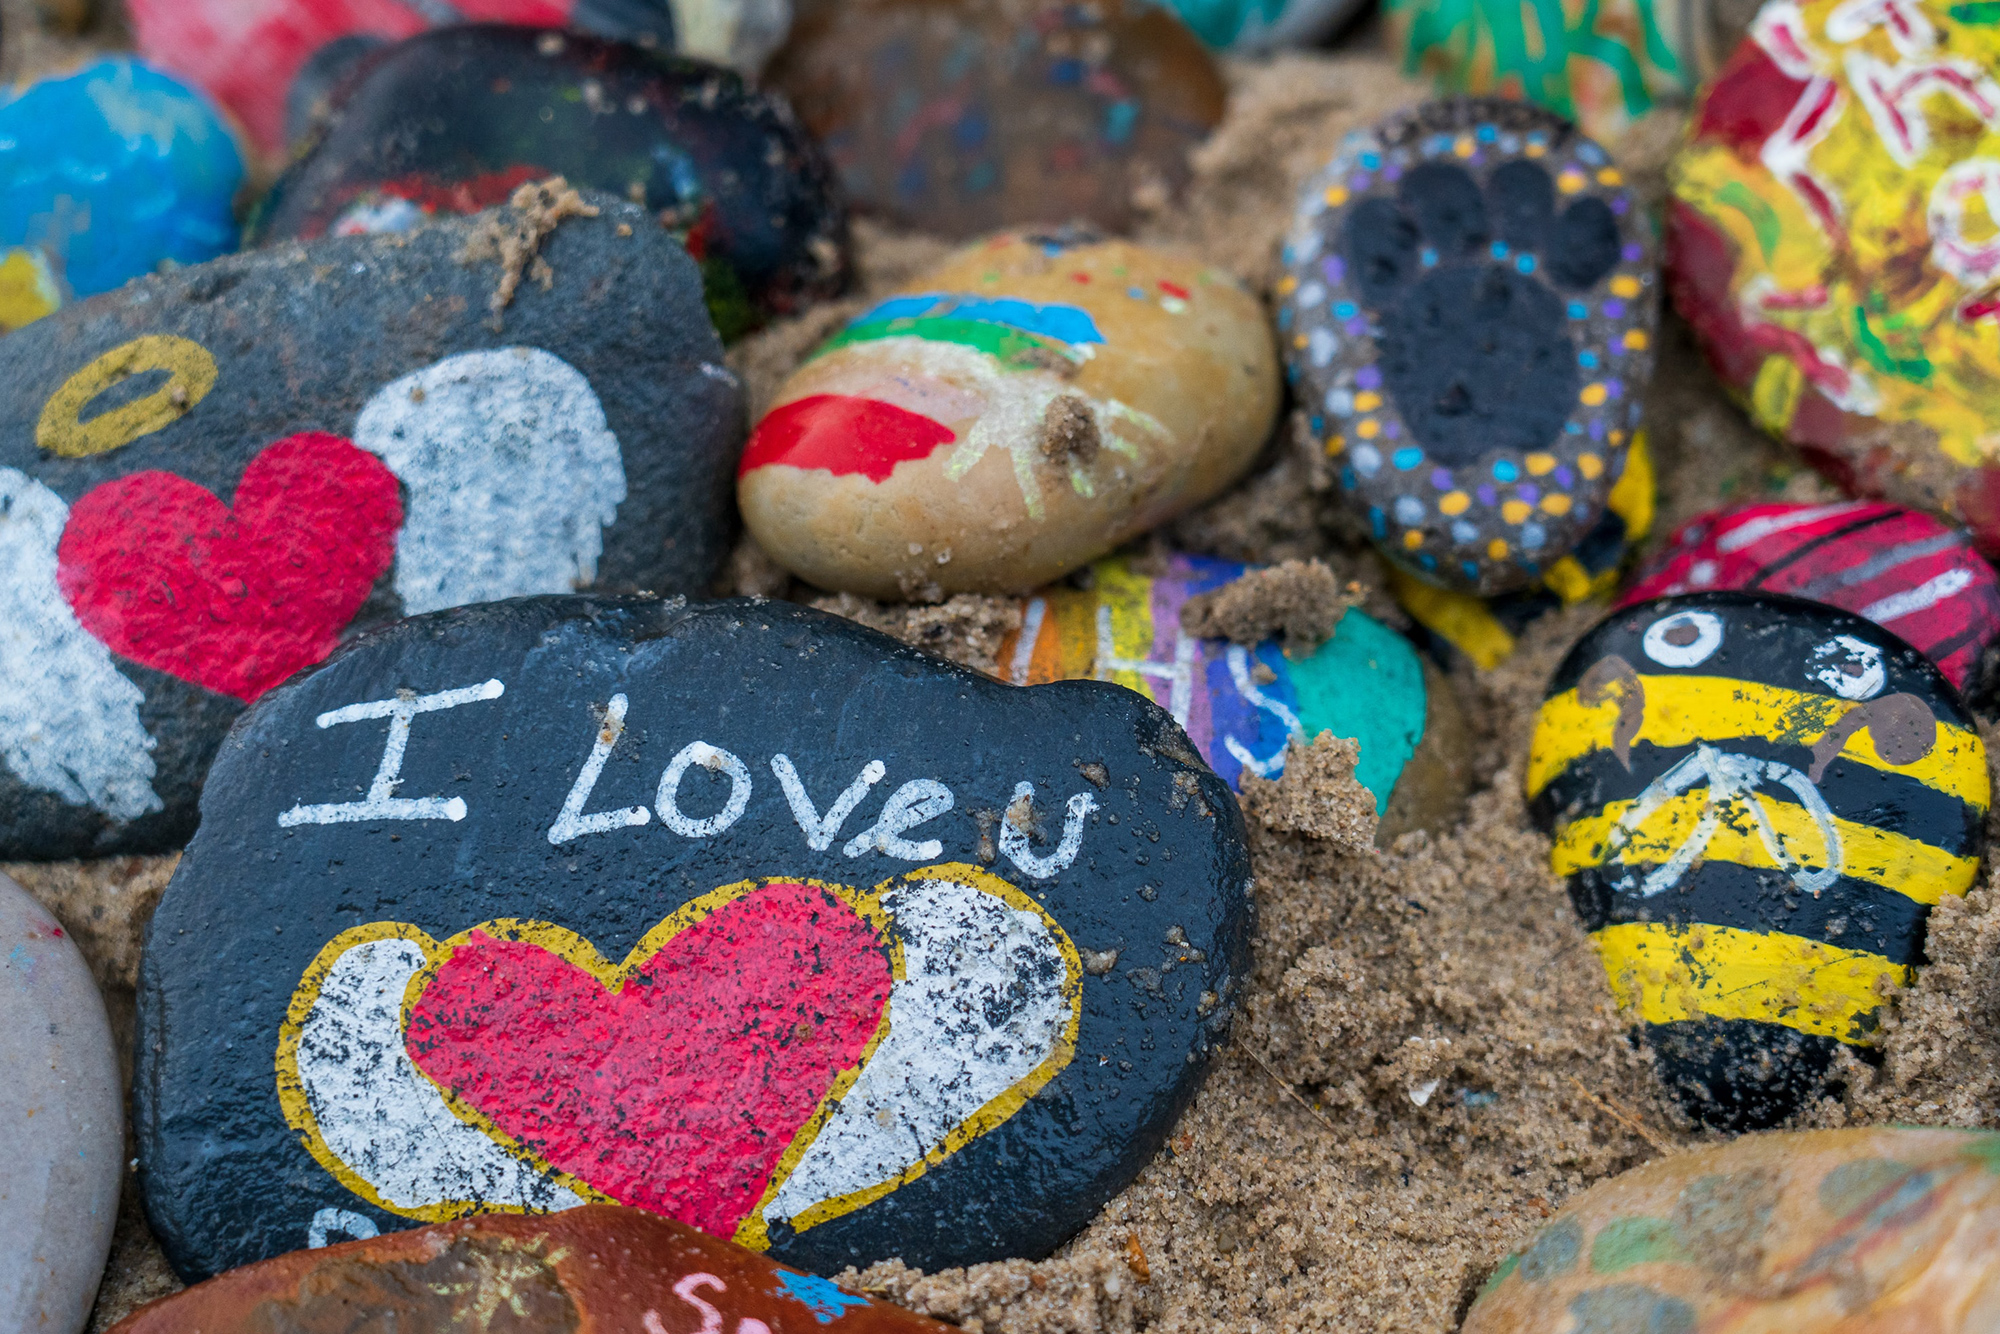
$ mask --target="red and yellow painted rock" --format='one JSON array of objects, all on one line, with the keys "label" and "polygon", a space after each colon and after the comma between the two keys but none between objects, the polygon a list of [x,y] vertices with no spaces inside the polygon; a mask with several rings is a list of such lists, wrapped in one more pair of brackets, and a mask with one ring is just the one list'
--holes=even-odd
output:
[{"label": "red and yellow painted rock", "polygon": [[1702,337],[1712,364],[1765,428],[1798,445],[1852,490],[1951,513],[1971,524],[1988,551],[2000,550],[2000,133],[2000,7],[1929,0],[1771,0],[1708,90],[1673,168],[1667,254],[1674,301]]},{"label": "red and yellow painted rock", "polygon": [[766,552],[819,587],[890,598],[968,592],[1023,592],[1055,579],[1226,488],[1250,465],[1271,429],[1280,397],[1275,349],[1259,304],[1234,278],[1193,258],[1124,242],[1065,234],[1016,233],[979,243],[858,317],[793,374],[753,433],[742,458],[738,493],[745,521]]},{"label": "red and yellow painted rock", "polygon": [[947,1334],[950,1327],[843,1290],[824,1278],[795,1271],[683,1225],[636,1210],[596,1204],[549,1216],[491,1215],[280,1256],[235,1270],[141,1309],[115,1327],[115,1334],[336,1334],[366,1328],[421,1334],[478,1329],[496,1334],[861,1334]]},{"label": "red and yellow painted rock", "polygon": [[1564,1208],[1521,1250],[1503,1261],[1467,1316],[1463,1334],[1623,1334],[1975,1334],[2000,1328],[2000,1134],[1950,1130],[1870,1128],[1747,1136],[1725,1145],[1674,1155],[1597,1185]]}]

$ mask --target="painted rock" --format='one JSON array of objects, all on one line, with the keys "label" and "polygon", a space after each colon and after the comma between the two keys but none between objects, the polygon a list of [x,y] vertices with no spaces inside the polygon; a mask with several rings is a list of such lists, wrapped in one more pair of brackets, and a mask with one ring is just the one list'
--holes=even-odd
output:
[{"label": "painted rock", "polygon": [[1222,118],[1226,91],[1220,72],[1200,41],[1168,9],[1138,0],[1109,0],[1086,6],[1047,0],[848,0],[803,8],[789,40],[773,59],[766,80],[784,92],[831,156],[854,206],[937,236],[967,238],[1007,226],[1085,221],[1117,233],[1130,230],[1145,209],[1165,208],[1191,178],[1187,155]]},{"label": "painted rock", "polygon": [[701,264],[711,313],[727,338],[744,332],[762,319],[838,293],[847,273],[845,214],[823,159],[779,98],[750,90],[730,71],[621,44],[528,29],[487,25],[453,28],[415,37],[373,57],[341,97],[325,132],[276,184],[253,240],[310,239],[324,235],[406,231],[434,213],[467,213],[505,201],[520,184],[556,173],[579,185],[630,198],[654,210]]},{"label": "painted rock", "polygon": [[1387,588],[1420,627],[1419,639],[1437,660],[1453,666],[1461,657],[1480,670],[1492,670],[1512,656],[1519,636],[1535,621],[1550,612],[1594,599],[1608,601],[1634,548],[1651,532],[1656,502],[1655,474],[1644,430],[1634,432],[1623,474],[1609,492],[1604,516],[1574,549],[1548,566],[1534,586],[1488,599],[1439,587],[1388,561],[1383,562]]},{"label": "painted rock", "polygon": [[1641,1022],[1667,1080],[1689,1115],[1723,1128],[1768,1127],[1823,1091],[1822,1078],[1837,1046],[1868,1052],[1883,995],[1911,979],[1931,903],[1967,891],[1978,873],[1990,794],[1984,746],[1953,688],[1924,656],[1875,624],[1836,608],[1781,595],[1716,592],[1656,600],[1617,611],[1576,645],[1557,670],[1537,718],[1526,777],[1531,813],[1556,836],[1552,859],[1602,958],[1615,998]]},{"label": "painted rock", "polygon": [[1867,1128],[1749,1136],[1661,1159],[1597,1185],[1568,1203],[1524,1248],[1503,1261],[1465,1318],[1464,1334],[1526,1334],[1559,1329],[1699,1334],[1786,1330],[1809,1334],[1972,1334],[2000,1327],[2000,1134],[1956,1130]]},{"label": "painted rock", "polygon": [[1766,504],[1709,512],[1684,524],[1621,600],[1622,606],[1663,596],[1713,589],[1781,592],[1841,607],[1890,630],[1927,655],[1954,685],[1964,691],[2000,633],[2000,576],[1971,549],[1970,534],[1921,513],[1881,502],[1859,501],[1828,505]]},{"label": "painted rock", "polygon": [[1814,0],[1767,5],[1696,111],[1690,138],[1672,164],[1667,253],[1675,305],[1693,325],[1719,375],[1765,429],[1800,446],[1849,490],[1950,513],[1970,525],[1988,552],[2000,551],[2000,407],[2000,250],[1989,217],[2000,216],[2000,30],[1984,9],[1901,0],[1869,6]]},{"label": "painted rock", "polygon": [[56,920],[13,881],[0,875],[0,1065],[8,1074],[0,1083],[0,1237],[0,1328],[78,1334],[86,1325],[109,1249],[124,1169],[122,1083],[103,1002],[82,956]]},{"label": "painted rock", "polygon": [[1386,555],[1432,583],[1485,596],[1527,588],[1596,526],[1621,475],[1651,369],[1656,292],[1648,232],[1621,175],[1602,149],[1551,114],[1517,102],[1461,99],[1429,103],[1353,135],[1306,190],[1283,254],[1279,317],[1291,376],[1313,434],[1339,470],[1341,490]]},{"label": "painted rock", "polygon": [[200,829],[155,918],[140,980],[139,1141],[151,1221],[177,1270],[194,1277],[299,1247],[333,1220],[386,1230],[483,1211],[544,1211],[596,1200],[644,1207],[824,1274],[895,1255],[923,1269],[1047,1253],[1085,1222],[1160,1146],[1225,1030],[1246,947],[1248,855],[1235,799],[1164,711],[1130,691],[1090,681],[1018,689],[922,654],[848,621],[788,604],[568,597],[461,608],[384,628],[268,697],[233,731],[208,780]]},{"label": "painted rock", "polygon": [[496,331],[488,300],[507,275],[472,249],[515,215],[445,223],[405,237],[337,239],[212,261],[66,309],[0,342],[0,625],[0,858],[59,858],[178,847],[193,829],[202,774],[242,705],[323,658],[350,628],[440,607],[592,585],[692,591],[708,586],[734,537],[727,492],[743,428],[743,395],[700,304],[695,266],[644,210],[605,199],[599,217],[564,221],[541,249],[552,286],[524,281]]},{"label": "painted rock", "polygon": [[824,1278],[778,1266],[765,1258],[652,1214],[606,1205],[590,1205],[545,1217],[490,1215],[378,1237],[358,1218],[345,1224],[371,1238],[303,1250],[241,1268],[149,1305],[114,1327],[114,1334],[253,1334],[273,1330],[353,1330],[355,1319],[402,1334],[440,1334],[475,1329],[504,1334],[696,1334],[732,1329],[741,1334],[947,1334],[953,1328],[839,1288]]},{"label": "painted rock", "polygon": [[192,265],[235,250],[239,234],[232,207],[244,173],[242,156],[230,130],[206,98],[154,69],[128,59],[112,59],[0,93],[0,332],[20,327],[74,298],[112,290],[167,263]]},{"label": "painted rock", "polygon": [[1315,46],[1364,8],[1357,0],[1173,0],[1173,7],[1185,23],[1211,48],[1243,54],[1259,54],[1277,49]]},{"label": "painted rock", "polygon": [[774,559],[819,587],[890,598],[973,592],[1025,592],[1090,561],[1228,486],[1252,464],[1275,420],[1279,395],[1276,359],[1260,305],[1235,279],[1190,257],[1076,233],[1003,235],[962,251],[903,291],[857,316],[786,381],[743,452],[737,496],[747,525]]}]

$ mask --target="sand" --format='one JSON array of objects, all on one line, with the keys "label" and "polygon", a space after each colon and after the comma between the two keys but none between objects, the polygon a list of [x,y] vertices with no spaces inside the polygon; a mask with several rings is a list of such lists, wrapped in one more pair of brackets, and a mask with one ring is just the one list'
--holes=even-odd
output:
[{"label": "sand", "polygon": [[[926,1276],[886,1263],[846,1280],[974,1330],[1011,1334],[1235,1330],[1452,1331],[1493,1265],[1571,1195],[1604,1178],[1705,1138],[1679,1120],[1619,1014],[1524,808],[1519,774],[1534,709],[1551,668],[1599,614],[1587,607],[1539,621],[1500,669],[1450,678],[1479,788],[1457,826],[1375,847],[1367,804],[1355,798],[1349,749],[1324,741],[1281,779],[1247,797],[1255,863],[1255,965],[1229,1042],[1165,1152],[1083,1232],[1043,1262],[1010,1261]],[[1363,29],[1336,52],[1232,66],[1232,112],[1198,159],[1190,198],[1150,218],[1144,239],[1184,244],[1267,291],[1294,190],[1351,129],[1416,96]],[[1855,1064],[1844,1096],[1808,1110],[1798,1124],[2000,1124],[2000,899],[1991,883],[1934,911],[1927,968],[1888,1008],[1881,1069]],[[1659,533],[1717,502],[1830,496],[1828,485],[1754,430],[1701,369],[1682,325],[1668,321],[1647,413],[1661,478]],[[1138,546],[1142,556],[1174,547],[1254,561],[1320,560],[1369,613],[1404,626],[1363,543],[1329,506],[1327,470],[1285,428],[1244,484]],[[172,857],[3,868],[52,906],[93,962],[127,1046],[139,935],[174,863]],[[807,600],[984,670],[1020,612],[1012,601],[963,596],[932,607],[889,607],[803,588],[748,543],[734,554],[720,590]],[[907,280],[949,251],[942,241],[859,226],[860,291],[738,344],[729,357],[761,405],[798,359],[872,295]],[[129,1192],[93,1329],[175,1286]],[[1640,124],[1621,151],[1630,175],[1652,198],[1678,126],[1667,112]],[[28,0],[0,0],[9,43],[0,67],[15,75],[73,48],[23,39]]]}]

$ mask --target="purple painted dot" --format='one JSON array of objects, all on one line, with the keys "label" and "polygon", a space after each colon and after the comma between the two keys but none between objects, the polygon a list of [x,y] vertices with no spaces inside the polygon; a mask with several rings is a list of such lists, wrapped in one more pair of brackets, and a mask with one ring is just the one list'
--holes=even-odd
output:
[{"label": "purple painted dot", "polygon": [[1491,485],[1482,485],[1477,490],[1476,494],[1482,505],[1490,507],[1497,503],[1497,496],[1494,489]]},{"label": "purple painted dot", "polygon": [[1643,248],[1638,242],[1629,242],[1624,245],[1621,254],[1623,261],[1629,263],[1636,263],[1642,258]]},{"label": "purple painted dot", "polygon": [[1574,475],[1567,465],[1556,467],[1552,475],[1552,480],[1561,488],[1567,491],[1574,483]]},{"label": "purple painted dot", "polygon": [[1474,151],[1467,160],[1472,165],[1477,166],[1483,164],[1486,156],[1483,151]]},{"label": "purple painted dot", "polygon": [[1381,176],[1384,181],[1394,182],[1400,179],[1404,172],[1400,164],[1391,162],[1381,170]]},{"label": "purple painted dot", "polygon": [[1629,205],[1627,198],[1621,195],[1613,198],[1609,205],[1610,210],[1617,216],[1622,216],[1628,211]]},{"label": "purple painted dot", "polygon": [[1379,367],[1372,364],[1363,367],[1356,371],[1354,378],[1356,385],[1363,389],[1370,390],[1379,389],[1382,379]]},{"label": "purple painted dot", "polygon": [[1452,489],[1453,481],[1451,473],[1445,468],[1439,467],[1433,469],[1431,476],[1432,485],[1438,490],[1445,491]]},{"label": "purple painted dot", "polygon": [[1516,488],[1516,494],[1518,498],[1531,504],[1536,502],[1539,498],[1540,492],[1538,488],[1532,484],[1523,483]]},{"label": "purple painted dot", "polygon": [[1358,193],[1366,191],[1372,183],[1372,179],[1367,173],[1357,173],[1349,178],[1348,184],[1351,191]]},{"label": "purple painted dot", "polygon": [[1601,442],[1605,437],[1607,426],[1601,417],[1592,420],[1589,425],[1589,433],[1592,440]]},{"label": "purple painted dot", "polygon": [[1365,318],[1358,317],[1346,322],[1343,327],[1344,332],[1351,337],[1360,337],[1366,335],[1368,328]]},{"label": "purple painted dot", "polygon": [[1338,284],[1344,281],[1344,259],[1337,255],[1328,255],[1322,260],[1321,267],[1322,274],[1329,283]]},{"label": "purple painted dot", "polygon": [[1622,319],[1625,313],[1625,306],[1623,301],[1613,298],[1606,301],[1603,306],[1603,313],[1606,317],[1614,320]]},{"label": "purple painted dot", "polygon": [[1622,396],[1622,383],[1616,379],[1608,379],[1604,381],[1607,394],[1610,399],[1616,399]]},{"label": "purple painted dot", "polygon": [[1384,422],[1383,433],[1388,439],[1400,439],[1400,423],[1392,419]]}]

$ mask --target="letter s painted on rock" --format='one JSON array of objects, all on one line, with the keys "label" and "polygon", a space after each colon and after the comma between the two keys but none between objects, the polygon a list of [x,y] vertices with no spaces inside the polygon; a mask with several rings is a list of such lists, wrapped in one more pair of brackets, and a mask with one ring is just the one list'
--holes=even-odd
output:
[{"label": "letter s painted on rock", "polygon": [[[726,1291],[726,1285],[715,1275],[702,1272],[685,1276],[673,1286],[673,1293],[702,1314],[702,1324],[694,1334],[721,1334],[723,1327],[723,1314],[714,1306],[695,1294],[697,1289],[708,1287],[720,1293]],[[646,1334],[671,1334],[656,1311],[648,1310],[641,1319]],[[772,1334],[764,1321],[745,1317],[738,1322],[736,1334]]]}]

